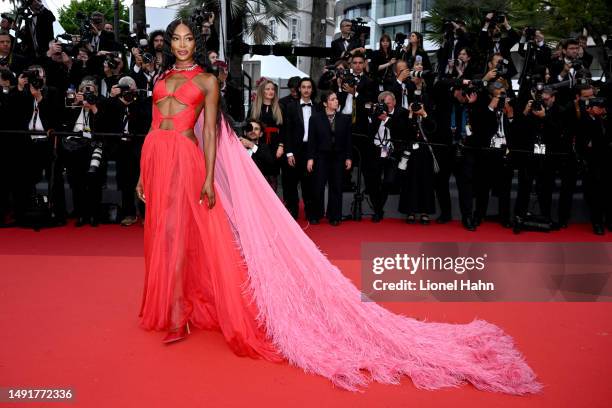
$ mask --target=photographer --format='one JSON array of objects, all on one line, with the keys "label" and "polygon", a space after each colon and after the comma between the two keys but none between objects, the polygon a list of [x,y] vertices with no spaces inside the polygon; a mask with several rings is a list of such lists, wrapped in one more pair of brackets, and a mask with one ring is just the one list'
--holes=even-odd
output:
[{"label": "photographer", "polygon": [[108,98],[112,96],[111,93],[112,89],[118,82],[124,67],[123,60],[115,53],[107,54],[103,63],[103,75],[100,81],[100,85],[99,87],[101,96]]},{"label": "photographer", "polygon": [[414,31],[410,33],[407,39],[408,43],[403,54],[403,59],[408,62],[408,66],[413,66],[418,57],[419,57],[425,71],[429,72],[433,69],[427,53],[424,49],[423,40],[423,35],[419,32]]},{"label": "photographer", "polygon": [[163,52],[164,44],[164,32],[161,30],[155,30],[150,34],[149,39],[148,49],[153,55],[156,61],[156,66],[161,67],[164,65],[164,56]]},{"label": "photographer", "polygon": [[[511,80],[510,69],[509,61],[503,57],[502,53],[497,53],[490,56],[487,61],[487,70],[486,74],[482,78],[482,80],[488,82],[486,83],[494,82],[501,79],[506,81],[509,84],[511,84]],[[513,98],[515,97],[515,92],[510,85],[507,90],[508,95]]]},{"label": "photographer", "polygon": [[478,152],[476,167],[477,171],[477,190],[476,197],[475,222],[477,226],[484,220],[487,214],[490,192],[495,192],[498,197],[500,224],[508,229],[511,225],[510,214],[510,196],[513,174],[513,169],[509,149],[513,146],[514,120],[514,110],[507,92],[508,86],[505,80],[501,79],[487,85],[489,95],[487,108],[478,119],[482,124],[482,130],[481,137],[477,139],[477,146],[483,149]]},{"label": "photographer", "polygon": [[406,139],[409,131],[408,118],[408,112],[403,108],[397,106],[396,98],[392,92],[384,91],[378,97],[378,104],[374,104],[369,113],[368,119],[370,123],[368,134],[369,138],[361,151],[363,156],[363,168],[366,191],[370,198],[374,213],[372,222],[380,222],[384,214],[384,209],[389,193],[397,182],[397,151],[391,139]]},{"label": "photographer", "polygon": [[436,106],[436,117],[438,125],[438,130],[434,135],[436,143],[442,144],[449,147],[437,147],[434,151],[440,167],[440,172],[435,175],[435,189],[441,212],[436,222],[443,224],[449,222],[452,218],[449,180],[451,175],[455,176],[459,197],[462,224],[468,230],[473,232],[476,228],[473,217],[473,202],[474,197],[473,176],[475,157],[474,147],[481,133],[481,122],[482,112],[486,107],[483,102],[484,91],[480,88],[480,84],[465,80],[459,80],[453,84],[443,81],[438,81],[434,87]]},{"label": "photographer", "polygon": [[323,215],[325,186],[328,185],[328,202],[326,215],[331,226],[339,226],[342,216],[342,173],[350,170],[352,165],[352,148],[351,123],[349,117],[338,112],[339,104],[335,92],[329,91],[324,93],[321,99],[324,107],[324,111],[314,113],[310,118],[308,128],[307,161],[306,168],[309,173],[314,173],[313,207],[311,223],[317,223]]},{"label": "photographer", "polygon": [[0,69],[6,69],[11,71],[16,75],[20,74],[23,69],[27,64],[26,60],[21,56],[17,54],[12,51],[12,46],[14,39],[9,33],[8,31],[0,30]]},{"label": "photographer", "polygon": [[552,55],[552,49],[546,45],[544,36],[541,30],[529,27],[527,27],[523,30],[523,34],[520,40],[518,52],[525,60],[524,64],[528,64],[532,67],[537,66],[550,66]]},{"label": "photographer", "polygon": [[443,22],[443,33],[444,35],[442,45],[437,51],[438,71],[438,75],[441,77],[445,77],[452,76],[454,69],[454,65],[461,49],[472,47],[472,42],[466,31],[465,22],[461,21],[445,20]]},{"label": "photographer", "polygon": [[578,59],[578,55],[580,48],[578,41],[571,39],[562,42],[561,57],[552,60],[551,67],[552,83],[567,83],[567,85],[559,89],[559,98],[561,103],[568,103],[572,97],[572,93],[571,89],[580,83],[580,79],[590,78],[590,73],[585,67],[580,59]]},{"label": "photographer", "polygon": [[379,91],[383,91],[384,83],[390,81],[394,76],[393,68],[397,60],[391,47],[391,39],[388,34],[383,34],[379,41],[379,49],[374,51],[373,50],[371,61],[371,70],[373,75],[376,79],[379,86]]},{"label": "photographer", "polygon": [[576,144],[577,152],[585,162],[585,173],[583,178],[584,186],[584,194],[590,213],[593,230],[596,235],[604,235],[606,226],[612,232],[612,128],[606,107],[607,101],[603,98],[588,98],[582,102],[583,114],[579,121],[581,132],[577,135]]},{"label": "photographer", "polygon": [[515,148],[526,151],[514,153],[514,162],[518,169],[518,192],[515,204],[515,227],[527,214],[534,179],[536,182],[536,188],[541,215],[549,222],[551,222],[552,197],[555,180],[555,173],[558,157],[554,156],[562,151],[563,117],[564,113],[556,102],[556,92],[552,89],[546,87],[542,89],[535,88],[532,92],[532,98],[527,103],[522,113],[517,117],[517,134],[515,138]]},{"label": "photographer", "polygon": [[511,27],[505,14],[496,12],[490,12],[485,16],[485,20],[479,36],[479,48],[485,53],[485,57],[488,61],[493,54],[500,54],[504,59],[508,61],[508,69],[507,78],[510,79],[516,75],[517,71],[511,57],[511,48],[520,41],[520,35]]},{"label": "photographer", "polygon": [[352,28],[352,21],[348,19],[343,19],[340,24],[341,36],[331,42],[331,46],[332,54],[331,61],[336,61],[339,59],[348,59],[350,55],[354,55],[355,51],[365,52],[365,50],[360,47],[359,39],[353,37]]},{"label": "photographer", "polygon": [[[14,95],[14,104],[15,122],[19,129],[43,132],[43,134],[32,135],[26,136],[25,145],[27,157],[25,165],[28,169],[26,176],[27,192],[35,192],[35,186],[41,180],[43,171],[47,182],[51,182],[53,187],[50,193],[53,205],[53,215],[58,223],[65,223],[65,199],[63,181],[62,166],[59,160],[54,160],[54,148],[56,141],[52,132],[59,127],[61,99],[56,89],[46,85],[46,77],[44,69],[38,65],[31,65],[18,77],[17,90]],[[55,177],[51,180],[52,171]]]},{"label": "photographer", "polygon": [[260,143],[260,139],[263,134],[264,127],[263,123],[255,120],[251,120],[245,129],[244,136],[240,138],[240,141],[247,150],[249,154],[263,175],[270,174],[270,168],[274,163],[274,158],[268,146],[264,143]]},{"label": "photographer", "polygon": [[406,222],[413,225],[416,221],[416,216],[420,213],[420,223],[425,225],[430,223],[430,214],[435,214],[434,174],[440,170],[431,146],[426,144],[430,142],[427,134],[435,130],[435,124],[428,116],[424,94],[424,81],[420,79],[408,110],[409,126],[408,133],[403,136],[406,141],[403,151],[403,156],[398,167],[406,171],[401,177],[401,188],[399,204],[399,212],[407,215]]},{"label": "photographer", "polygon": [[65,108],[64,121],[64,127],[65,131],[80,132],[79,136],[63,136],[61,140],[63,161],[65,162],[68,180],[72,190],[74,214],[77,218],[75,226],[80,227],[88,223],[95,228],[99,223],[103,181],[106,170],[106,161],[104,156],[103,141],[94,135],[103,121],[102,102],[99,98],[97,87],[94,77],[86,77],[80,84],[74,99],[73,106]]},{"label": "photographer", "polygon": [[[140,136],[133,136],[146,134],[150,126],[152,109],[150,99],[146,95],[146,91],[138,90],[136,83],[133,78],[126,76],[120,79],[117,84],[112,87],[107,109],[106,121],[107,131],[114,133],[121,133],[125,136],[108,140],[106,144],[109,158],[116,157],[117,183],[122,195],[122,210],[123,218],[121,222],[121,226],[130,226],[138,221],[136,209],[134,192],[139,178],[140,168],[140,157],[144,138]],[[144,215],[144,207],[140,206],[141,214]]]},{"label": "photographer", "polygon": [[70,68],[69,77],[69,84],[78,84],[85,77],[94,75],[95,71],[91,65],[91,61],[89,53],[87,49],[83,47],[78,48],[77,54],[74,58]]},{"label": "photographer", "polygon": [[56,19],[52,12],[45,7],[41,0],[31,0],[28,6],[30,14],[25,14],[25,38],[22,38],[24,42],[23,46],[28,50],[28,54],[33,57],[41,57],[45,55],[48,49],[48,44],[54,38],[53,23]]},{"label": "photographer", "polygon": [[[0,227],[13,225],[19,212],[26,206],[23,201],[26,195],[23,191],[25,182],[21,179],[25,171],[23,165],[25,154],[24,138],[19,135],[8,133],[1,133],[2,149],[0,153]],[[0,130],[7,131],[15,129],[14,94],[16,90],[17,81],[14,75],[6,69],[0,69]]]},{"label": "photographer", "polygon": [[49,44],[49,49],[48,49],[45,57],[41,59],[41,64],[45,70],[47,78],[47,84],[63,91],[68,88],[70,72],[73,62],[72,58],[65,53],[62,49],[62,45],[54,39]]},{"label": "photographer", "polygon": [[91,15],[90,19],[90,23],[88,26],[90,30],[88,38],[89,45],[94,54],[103,55],[98,52],[102,51],[117,51],[120,49],[115,40],[114,33],[104,30],[105,20],[104,14],[98,11],[94,11]]}]

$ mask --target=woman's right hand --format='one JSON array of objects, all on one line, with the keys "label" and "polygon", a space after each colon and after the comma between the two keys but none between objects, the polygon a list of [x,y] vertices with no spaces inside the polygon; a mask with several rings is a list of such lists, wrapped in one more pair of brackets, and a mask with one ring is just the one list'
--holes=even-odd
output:
[{"label": "woman's right hand", "polygon": [[136,192],[139,199],[144,203],[146,203],[145,198],[143,186],[141,177],[140,176],[136,187]]}]

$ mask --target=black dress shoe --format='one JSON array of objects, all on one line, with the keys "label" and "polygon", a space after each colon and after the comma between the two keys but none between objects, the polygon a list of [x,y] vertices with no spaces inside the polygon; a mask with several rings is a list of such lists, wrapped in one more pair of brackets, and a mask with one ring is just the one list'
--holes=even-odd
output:
[{"label": "black dress shoe", "polygon": [[424,214],[420,216],[420,223],[424,225],[426,225],[430,224],[430,217]]},{"label": "black dress shoe", "polygon": [[476,229],[473,218],[470,216],[462,218],[462,222],[463,226],[469,231],[475,231]]},{"label": "black dress shoe", "polygon": [[451,217],[449,216],[445,216],[441,215],[436,219],[436,223],[441,224],[445,224],[451,221]]},{"label": "black dress shoe", "polygon": [[329,222],[331,226],[338,226],[340,225],[340,221],[338,220],[332,220]]},{"label": "black dress shoe", "polygon": [[98,218],[96,217],[91,217],[90,221],[90,225],[93,227],[98,227],[99,223]]},{"label": "black dress shoe", "polygon": [[313,225],[318,225],[319,223],[319,219],[315,218],[311,218],[310,220],[309,218],[309,223]]},{"label": "black dress shoe", "polygon": [[594,224],[593,226],[593,230],[594,234],[599,235],[603,235],[605,234],[605,230],[603,224]]},{"label": "black dress shoe", "polygon": [[484,217],[474,215],[471,219],[471,220],[474,226],[480,226],[482,222],[483,218]]},{"label": "black dress shoe", "polygon": [[416,223],[416,219],[415,215],[411,214],[412,215],[407,216],[406,221],[407,224],[414,224]]},{"label": "black dress shoe", "polygon": [[78,218],[75,224],[76,227],[81,227],[85,225],[86,223],[86,221],[84,217],[78,217]]}]

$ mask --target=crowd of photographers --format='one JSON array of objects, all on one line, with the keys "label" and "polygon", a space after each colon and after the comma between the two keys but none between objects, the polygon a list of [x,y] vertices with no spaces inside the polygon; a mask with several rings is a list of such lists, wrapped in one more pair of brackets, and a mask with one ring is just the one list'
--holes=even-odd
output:
[{"label": "crowd of photographers", "polygon": [[[462,226],[473,232],[486,218],[490,195],[496,195],[499,205],[497,221],[518,231],[528,227],[563,228],[570,222],[577,179],[581,179],[595,234],[612,229],[612,136],[609,115],[609,83],[592,81],[589,69],[594,57],[586,49],[586,38],[563,40],[556,49],[549,48],[541,31],[530,28],[516,30],[502,13],[487,13],[479,33],[469,33],[461,21],[445,21],[444,40],[432,65],[420,33],[381,37],[376,51],[364,48],[364,33],[350,20],[341,21],[341,36],[331,43],[333,56],[320,79],[292,78],[290,95],[279,100],[278,85],[264,78],[258,83],[241,141],[274,190],[282,187],[284,204],[297,220],[301,190],[306,219],[315,224],[325,216],[333,226],[341,224],[342,192],[354,189],[353,165],[360,167],[375,223],[383,218],[388,195],[400,193],[399,211],[406,215],[406,222],[428,224],[439,206],[438,224],[452,220],[449,178],[455,175]],[[133,225],[145,209],[138,207],[134,196],[142,143],[151,121],[151,90],[162,69],[164,33],[156,30],[147,37],[136,35],[121,45],[101,13],[80,16],[79,40],[66,36],[53,37],[53,16],[36,0],[29,4],[30,18],[18,35],[10,35],[16,20],[4,14],[0,34],[0,130],[23,131],[9,136],[4,132],[0,176],[0,223],[9,224],[31,205],[32,192],[44,175],[50,183],[55,218],[61,223],[67,218],[63,180],[64,169],[71,188],[76,225],[98,225],[107,163],[115,160],[118,188],[122,194],[122,225]],[[243,107],[240,92],[228,79],[227,68],[210,45],[207,62],[218,72],[224,110],[236,118]],[[523,62],[520,73],[513,63],[510,52],[517,43]],[[518,190],[513,210],[510,199],[514,174],[518,172]],[[600,63],[609,62],[609,42],[601,45]],[[215,42],[208,15],[202,33]],[[560,179],[558,209],[553,212],[553,194]],[[536,191],[539,217],[531,210],[532,191]],[[511,78],[520,80],[518,91],[512,88]],[[361,207],[353,208],[353,217],[360,217]],[[323,206],[326,186],[328,193],[327,208]],[[123,135],[105,138],[105,133]]]}]

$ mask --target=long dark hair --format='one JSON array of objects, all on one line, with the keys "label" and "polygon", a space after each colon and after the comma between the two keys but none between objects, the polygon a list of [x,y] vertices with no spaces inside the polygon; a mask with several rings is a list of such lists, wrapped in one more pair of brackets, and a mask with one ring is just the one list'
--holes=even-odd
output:
[{"label": "long dark hair", "polygon": [[[384,33],[383,33],[380,38],[379,43],[379,50],[384,53],[387,57],[391,55],[392,51],[393,42],[388,34]],[[385,40],[389,42],[389,46],[387,50],[383,50],[382,42]]]},{"label": "long dark hair", "polygon": [[163,70],[165,71],[171,68],[175,64],[176,60],[171,48],[172,37],[178,25],[183,24],[189,28],[194,36],[196,43],[196,48],[194,56],[194,62],[205,69],[206,55],[205,43],[201,34],[201,27],[188,20],[182,19],[178,19],[171,22],[168,26],[164,35],[164,51],[163,49],[164,59]]}]

